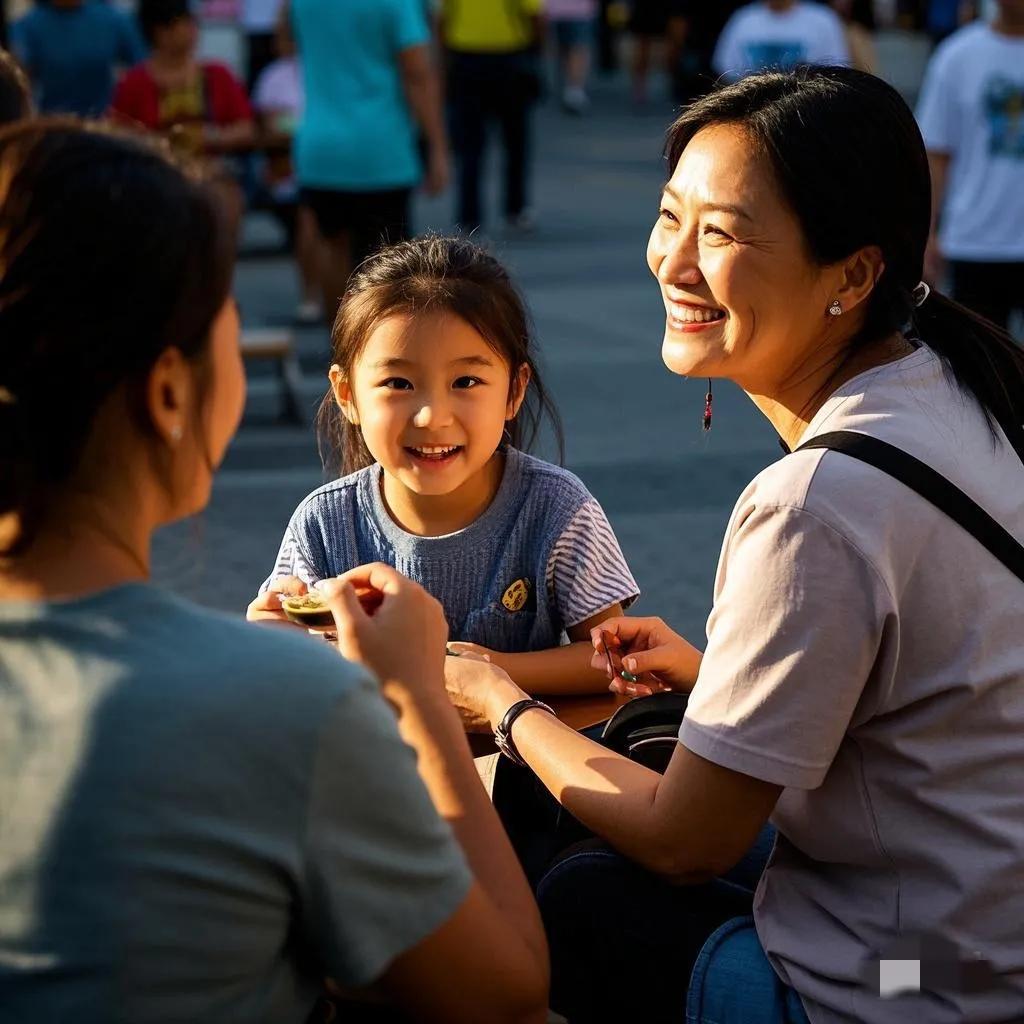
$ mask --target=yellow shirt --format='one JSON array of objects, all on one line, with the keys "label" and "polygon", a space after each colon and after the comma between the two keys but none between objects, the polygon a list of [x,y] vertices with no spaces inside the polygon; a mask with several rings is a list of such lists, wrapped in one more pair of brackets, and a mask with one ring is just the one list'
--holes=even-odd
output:
[{"label": "yellow shirt", "polygon": [[442,0],[442,16],[446,46],[455,51],[498,53],[524,49],[534,44],[532,19],[542,12],[543,0]]}]

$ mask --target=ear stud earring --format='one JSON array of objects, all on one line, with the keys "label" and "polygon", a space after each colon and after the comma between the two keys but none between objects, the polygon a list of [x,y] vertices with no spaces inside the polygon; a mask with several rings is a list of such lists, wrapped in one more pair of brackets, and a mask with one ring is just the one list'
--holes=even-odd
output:
[{"label": "ear stud earring", "polygon": [[842,315],[843,311],[841,304],[838,299],[834,299],[828,308],[828,313],[832,316],[837,317]]},{"label": "ear stud earring", "polygon": [[170,428],[170,435],[172,442],[176,443],[180,442],[183,436],[183,430],[181,424],[176,424]]}]

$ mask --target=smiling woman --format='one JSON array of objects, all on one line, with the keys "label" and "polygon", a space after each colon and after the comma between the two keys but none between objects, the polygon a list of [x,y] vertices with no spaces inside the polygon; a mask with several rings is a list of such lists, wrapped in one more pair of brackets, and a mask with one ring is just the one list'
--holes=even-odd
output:
[{"label": "smiling woman", "polygon": [[[1024,548],[1024,353],[999,329],[919,284],[930,224],[928,163],[912,114],[888,84],[850,68],[821,68],[753,76],[687,107],[668,135],[670,171],[647,254],[667,312],[661,357],[675,373],[729,378],[743,387],[793,452],[758,475],[739,497],[725,536],[703,655],[658,619],[615,619],[593,633],[595,667],[605,665],[604,641],[630,673],[690,693],[678,746],[664,777],[610,753],[535,708],[515,717],[511,745],[561,804],[606,843],[568,854],[552,866],[537,888],[553,952],[553,1005],[575,1023],[620,1020],[820,1024],[1019,1020],[1024,1006],[1024,939],[1007,924],[1024,919],[1024,703],[1024,567]],[[952,483],[991,518],[975,537],[897,478],[822,445],[838,430],[901,449]],[[919,989],[891,1001],[879,997],[884,962],[893,948],[935,950],[938,937],[978,963],[972,978],[922,963]],[[463,679],[452,697],[496,727],[523,696],[515,686]],[[989,553],[996,536],[1007,552],[1006,565]],[[627,968],[618,937],[629,935]]]}]

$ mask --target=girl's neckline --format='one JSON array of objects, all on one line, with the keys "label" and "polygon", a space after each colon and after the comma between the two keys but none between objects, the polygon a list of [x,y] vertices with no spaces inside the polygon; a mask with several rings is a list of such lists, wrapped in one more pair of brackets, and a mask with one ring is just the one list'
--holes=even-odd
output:
[{"label": "girl's neckline", "polygon": [[463,546],[474,534],[486,532],[490,525],[499,519],[511,502],[521,473],[521,452],[510,446],[505,449],[503,474],[497,490],[490,504],[476,520],[459,530],[448,534],[429,536],[410,533],[397,524],[391,516],[384,501],[382,491],[382,468],[376,463],[365,478],[367,496],[373,515],[373,519],[380,530],[389,541],[405,546],[411,543],[427,545],[438,548],[454,543]]}]

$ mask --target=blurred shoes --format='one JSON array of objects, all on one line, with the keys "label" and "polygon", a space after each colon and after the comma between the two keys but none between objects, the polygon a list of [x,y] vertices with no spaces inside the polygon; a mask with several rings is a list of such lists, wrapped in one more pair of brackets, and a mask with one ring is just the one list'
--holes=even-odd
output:
[{"label": "blurred shoes", "polygon": [[295,311],[294,318],[295,323],[302,326],[313,326],[319,324],[323,319],[323,314],[321,304],[314,300],[304,300],[297,307]]},{"label": "blurred shoes", "polygon": [[584,89],[578,86],[569,86],[564,89],[561,102],[564,110],[568,113],[578,116],[583,115],[588,110],[590,103],[589,99]]},{"label": "blurred shoes", "polygon": [[507,230],[509,234],[527,235],[533,233],[536,229],[537,225],[536,218],[532,210],[528,208],[525,208],[517,214],[507,216],[505,221]]}]

